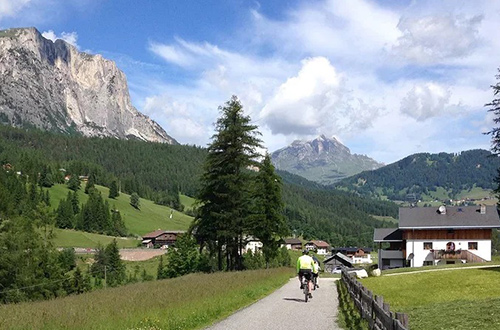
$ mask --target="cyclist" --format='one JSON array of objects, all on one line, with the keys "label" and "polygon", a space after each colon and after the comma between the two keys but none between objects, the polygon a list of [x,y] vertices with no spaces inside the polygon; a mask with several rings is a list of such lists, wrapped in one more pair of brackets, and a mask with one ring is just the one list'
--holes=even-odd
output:
[{"label": "cyclist", "polygon": [[313,298],[311,293],[312,289],[312,281],[311,283],[312,275],[313,271],[316,269],[315,264],[312,258],[308,255],[309,251],[305,249],[302,256],[298,258],[297,263],[297,271],[299,278],[300,285],[300,289],[303,289],[302,282],[302,278],[304,277],[308,280],[309,292],[309,298]]},{"label": "cyclist", "polygon": [[316,256],[313,255],[312,258],[314,262],[315,266],[315,271],[314,269],[312,275],[313,279],[313,283],[314,283],[316,288],[319,288],[318,282],[319,278],[320,263]]}]

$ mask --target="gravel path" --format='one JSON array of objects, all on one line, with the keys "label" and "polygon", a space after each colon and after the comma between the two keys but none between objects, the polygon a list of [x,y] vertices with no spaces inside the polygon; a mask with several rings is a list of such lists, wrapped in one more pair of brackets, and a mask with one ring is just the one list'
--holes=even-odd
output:
[{"label": "gravel path", "polygon": [[307,303],[304,302],[304,296],[302,292],[299,288],[299,282],[297,278],[293,278],[285,285],[270,295],[230,316],[226,319],[206,329],[209,330],[231,330],[235,329],[240,330],[288,330],[292,329],[337,330],[341,329],[336,323],[336,317],[338,304],[337,293],[335,282],[338,279],[330,278],[320,278],[319,284],[320,288],[313,292],[313,298]]}]

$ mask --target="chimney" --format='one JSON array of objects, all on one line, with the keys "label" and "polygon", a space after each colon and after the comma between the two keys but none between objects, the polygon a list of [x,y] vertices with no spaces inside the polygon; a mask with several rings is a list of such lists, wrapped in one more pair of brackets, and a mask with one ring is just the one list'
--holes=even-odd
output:
[{"label": "chimney", "polygon": [[480,214],[486,214],[486,207],[483,203],[480,207]]},{"label": "chimney", "polygon": [[438,213],[441,214],[446,214],[446,207],[443,205],[438,208]]}]

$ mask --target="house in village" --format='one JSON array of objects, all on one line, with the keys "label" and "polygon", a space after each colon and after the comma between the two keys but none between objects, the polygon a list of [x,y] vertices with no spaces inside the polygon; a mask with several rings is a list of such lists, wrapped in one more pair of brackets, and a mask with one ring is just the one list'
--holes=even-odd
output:
[{"label": "house in village", "polygon": [[243,253],[250,251],[255,254],[257,252],[261,251],[263,246],[263,243],[258,239],[254,237],[250,236],[245,239],[245,243],[246,242],[244,249],[243,247]]},{"label": "house in village", "polygon": [[351,258],[339,252],[336,253],[324,259],[323,264],[324,262],[324,271],[332,273],[333,272],[341,266],[351,268],[353,267],[353,262]]},{"label": "house in village", "polygon": [[297,238],[286,238],[281,245],[283,248],[283,246],[287,248],[289,250],[295,250],[299,251],[302,250],[302,242]]},{"label": "house in village", "polygon": [[158,247],[163,248],[167,248],[175,245],[176,240],[178,235],[186,233],[183,231],[169,231],[159,229],[155,231],[142,236],[142,244],[144,247],[151,248]]},{"label": "house in village", "polygon": [[351,258],[353,264],[368,264],[372,263],[371,253],[372,249],[370,248],[345,247],[341,247],[337,248],[333,248],[332,250],[332,254],[341,253],[346,256],[350,258]]},{"label": "house in village", "polygon": [[[496,206],[481,206],[444,207],[434,208],[399,208],[399,227],[375,229],[374,236],[374,241],[379,243],[379,267],[383,269],[399,267],[419,267],[429,265],[460,263],[470,263],[491,261],[491,240],[493,228],[500,228],[500,220]],[[388,244],[388,248],[382,249],[382,243]]]},{"label": "house in village", "polygon": [[330,245],[326,242],[321,240],[314,240],[307,242],[305,245],[305,249],[309,251],[316,251],[317,254],[322,255],[326,255],[328,254],[330,249]]}]

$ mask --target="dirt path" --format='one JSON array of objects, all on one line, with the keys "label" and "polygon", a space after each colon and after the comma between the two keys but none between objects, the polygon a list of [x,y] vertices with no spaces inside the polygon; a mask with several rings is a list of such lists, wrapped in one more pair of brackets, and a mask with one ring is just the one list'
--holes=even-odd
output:
[{"label": "dirt path", "polygon": [[288,330],[292,329],[337,330],[342,329],[336,325],[336,317],[338,305],[337,294],[335,283],[337,279],[331,278],[320,279],[320,288],[313,292],[313,298],[307,303],[304,302],[304,296],[302,292],[299,288],[299,283],[297,278],[293,278],[281,288],[270,295],[230,316],[226,319],[206,329],[207,330],[228,330],[232,329],[243,330]]},{"label": "dirt path", "polygon": [[150,259],[156,256],[162,255],[166,252],[165,250],[157,249],[120,249],[120,256],[122,260],[133,261],[141,261]]}]

